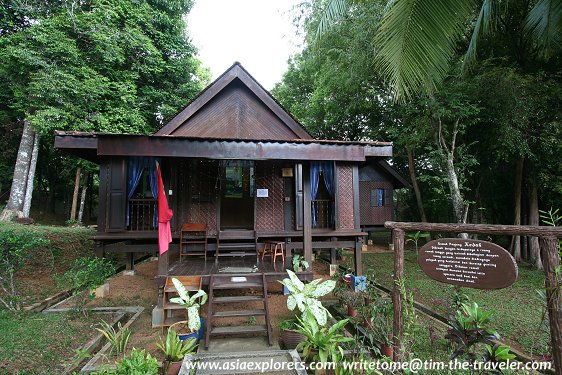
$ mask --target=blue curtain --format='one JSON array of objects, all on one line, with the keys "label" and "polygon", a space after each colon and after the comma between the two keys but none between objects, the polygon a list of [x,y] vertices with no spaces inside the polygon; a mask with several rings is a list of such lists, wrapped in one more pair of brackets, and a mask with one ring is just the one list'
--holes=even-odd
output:
[{"label": "blue curtain", "polygon": [[312,227],[315,227],[317,224],[317,209],[315,200],[316,200],[318,189],[319,183],[319,179],[321,168],[321,162],[312,162],[310,165],[310,173],[311,189],[312,211]]},{"label": "blue curtain", "polygon": [[[152,157],[139,157],[135,156],[133,157],[129,157],[128,164],[127,196],[128,200],[131,199],[140,181],[144,169],[147,168],[149,175],[148,175],[151,193],[154,199],[157,200],[158,189],[155,162],[159,159]],[[158,217],[157,208],[155,205],[155,211],[153,217],[153,226],[156,227],[158,222]],[[127,225],[130,225],[130,221],[129,204],[127,204]]]},{"label": "blue curtain", "polygon": [[[320,174],[322,174],[327,190],[331,198],[334,198],[334,166],[333,162],[312,162],[310,166],[311,194],[312,206],[312,225],[314,228],[317,224],[318,208],[315,201],[317,196],[320,178]],[[334,215],[333,214],[333,210],[330,210],[330,216]],[[333,223],[333,217],[330,217],[331,223]]]}]

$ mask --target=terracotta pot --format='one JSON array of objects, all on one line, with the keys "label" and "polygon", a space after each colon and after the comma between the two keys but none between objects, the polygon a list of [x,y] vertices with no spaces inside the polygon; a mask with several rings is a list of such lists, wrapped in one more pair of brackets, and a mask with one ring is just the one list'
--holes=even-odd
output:
[{"label": "terracotta pot", "polygon": [[300,333],[285,330],[281,330],[280,332],[280,336],[282,341],[284,345],[287,349],[295,349],[298,344],[306,339],[306,338],[307,337]]},{"label": "terracotta pot", "polygon": [[393,351],[391,346],[381,345],[381,354],[385,356],[390,358],[392,361],[393,357]]},{"label": "terracotta pot", "polygon": [[168,367],[166,371],[166,375],[178,375],[181,368],[182,363],[181,361],[179,362],[173,362],[169,363]]},{"label": "terracotta pot", "polygon": [[358,314],[358,312],[356,308],[352,306],[348,305],[347,308],[347,313],[349,317],[356,317]]}]

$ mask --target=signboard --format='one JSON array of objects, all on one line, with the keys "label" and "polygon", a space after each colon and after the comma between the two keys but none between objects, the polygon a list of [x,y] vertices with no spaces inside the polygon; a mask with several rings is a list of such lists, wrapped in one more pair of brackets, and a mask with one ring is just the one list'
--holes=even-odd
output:
[{"label": "signboard", "polygon": [[256,193],[256,197],[261,198],[267,198],[268,196],[268,189],[257,189]]},{"label": "signboard", "polygon": [[491,242],[476,240],[467,240],[455,238],[449,239],[445,238],[429,242],[420,248],[418,261],[424,272],[433,279],[445,283],[466,287],[481,289],[498,289],[507,287],[514,283],[517,278],[518,270],[515,260],[505,249]]}]

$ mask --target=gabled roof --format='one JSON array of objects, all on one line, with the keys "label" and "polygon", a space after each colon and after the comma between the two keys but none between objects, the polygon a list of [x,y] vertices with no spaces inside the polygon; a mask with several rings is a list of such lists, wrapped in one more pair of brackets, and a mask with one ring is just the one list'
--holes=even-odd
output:
[{"label": "gabled roof", "polygon": [[301,139],[314,139],[244,68],[236,61],[230,68],[212,83],[208,87],[153,135],[160,136],[171,136],[242,140],[266,140],[283,141]]}]

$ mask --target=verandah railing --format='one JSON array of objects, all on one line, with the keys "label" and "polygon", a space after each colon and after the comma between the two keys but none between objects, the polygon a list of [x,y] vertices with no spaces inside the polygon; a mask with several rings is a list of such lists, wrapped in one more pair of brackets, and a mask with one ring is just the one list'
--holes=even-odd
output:
[{"label": "verandah railing", "polygon": [[129,219],[128,230],[133,231],[145,231],[156,230],[155,221],[154,217],[156,208],[156,200],[149,198],[133,198],[129,200]]}]

